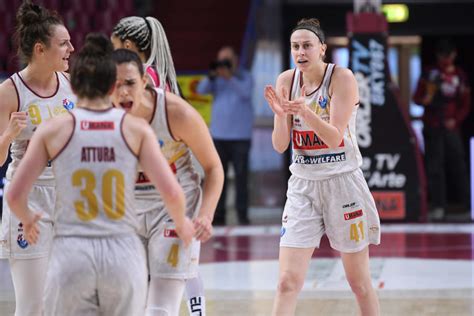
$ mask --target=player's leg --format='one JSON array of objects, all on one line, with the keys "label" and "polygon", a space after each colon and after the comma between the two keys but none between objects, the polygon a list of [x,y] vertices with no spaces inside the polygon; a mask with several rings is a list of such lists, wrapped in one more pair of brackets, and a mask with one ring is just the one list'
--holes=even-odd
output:
[{"label": "player's leg", "polygon": [[[157,228],[152,230],[150,239],[148,245],[148,256],[151,279],[147,302],[147,315],[168,315],[163,313],[166,311],[170,315],[178,315],[173,313],[173,311],[178,312],[182,299],[185,286],[185,280],[197,277],[197,270],[199,259],[200,242],[194,240],[188,247],[184,247],[183,243],[178,237],[174,227],[174,223],[164,219],[158,224],[152,224],[148,226]],[[153,216],[159,216],[157,211],[155,215],[151,214],[149,218],[153,220]]]},{"label": "player's leg", "polygon": [[182,279],[171,279],[156,277],[152,276],[149,287],[146,311],[146,316],[170,316],[179,315],[180,307],[185,285],[185,281]]},{"label": "player's leg", "polygon": [[[53,186],[41,185],[34,185],[28,197],[28,205],[30,209],[43,212],[42,218],[38,223],[40,231],[40,238],[37,244],[33,245],[28,244],[24,237],[22,224],[11,212],[5,198],[3,199],[2,228],[0,239],[7,241],[1,245],[0,258],[9,258],[10,268],[14,287],[16,302],[16,311],[15,315],[41,315],[43,307],[43,296],[45,284],[45,278],[49,254],[52,240],[53,228],[48,212],[54,209],[55,194]],[[6,183],[4,190],[8,192],[9,183]]]},{"label": "player's leg", "polygon": [[276,296],[274,302],[272,315],[277,316],[290,315],[294,315],[296,307],[297,297],[303,286],[305,277],[314,248],[298,248],[280,247],[279,262],[279,278]]},{"label": "player's leg", "polygon": [[[331,247],[340,252],[348,281],[359,305],[362,315],[378,315],[379,308],[377,296],[372,286],[369,269],[368,244],[380,244],[380,222],[374,201],[363,175],[362,171],[360,169],[319,183],[319,190],[324,197],[324,219],[326,231]],[[336,194],[330,193],[339,192]]]},{"label": "player's leg", "polygon": [[355,294],[361,315],[374,316],[379,315],[379,303],[378,298],[372,285],[369,268],[369,255],[368,246],[361,251],[354,253],[341,253],[342,260],[348,282],[354,294]]},{"label": "player's leg", "polygon": [[97,262],[94,255],[94,238],[64,237],[56,237],[53,242],[47,270],[44,295],[44,315],[97,315],[100,313],[97,292]]},{"label": "player's leg", "polygon": [[202,280],[199,272],[197,277],[186,280],[186,286],[185,291],[186,295],[186,299],[189,315],[194,316],[206,316],[206,308],[204,288]]},{"label": "player's leg", "polygon": [[320,193],[314,191],[315,182],[297,178],[292,176],[289,181],[288,185],[287,198],[282,218],[282,226],[280,243],[279,266],[279,278],[276,296],[274,302],[272,315],[294,315],[296,307],[297,297],[303,286],[304,280],[314,249],[319,246],[320,240],[324,232],[324,227],[322,219],[322,213],[316,202],[312,197],[316,196]]},{"label": "player's leg", "polygon": [[41,257],[43,258],[27,259],[9,259],[12,278],[14,286],[16,301],[15,316],[33,316],[42,315],[43,297],[45,282],[46,271],[48,263],[48,257]]},{"label": "player's leg", "polygon": [[135,235],[126,235],[118,237],[97,238],[98,242],[94,252],[96,256],[100,258],[98,268],[97,287],[100,315],[120,316],[123,315],[144,315],[146,308],[147,286],[148,275],[145,251],[142,241]]}]

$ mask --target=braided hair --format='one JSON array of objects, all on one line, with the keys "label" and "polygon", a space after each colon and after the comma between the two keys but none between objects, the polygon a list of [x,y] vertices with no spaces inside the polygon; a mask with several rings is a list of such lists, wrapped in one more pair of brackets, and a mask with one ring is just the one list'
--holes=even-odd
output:
[{"label": "braided hair", "polygon": [[169,84],[172,92],[179,95],[179,92],[176,73],[166,34],[160,22],[155,17],[147,17],[145,18],[134,16],[122,18],[114,28],[112,34],[118,37],[122,42],[128,39],[136,44],[141,53],[143,51],[148,58],[145,63],[145,67],[152,66],[158,74],[160,79],[160,88],[164,89],[167,83]]}]

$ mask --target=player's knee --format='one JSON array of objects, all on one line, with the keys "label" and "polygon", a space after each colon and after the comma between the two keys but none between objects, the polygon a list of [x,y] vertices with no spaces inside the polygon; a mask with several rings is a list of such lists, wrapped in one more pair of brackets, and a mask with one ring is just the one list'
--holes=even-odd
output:
[{"label": "player's knee", "polygon": [[157,307],[147,307],[146,310],[146,316],[171,316],[171,314],[165,309]]},{"label": "player's knee", "polygon": [[367,296],[368,293],[371,285],[366,282],[363,280],[354,280],[348,279],[348,281],[352,291],[356,296],[361,297]]},{"label": "player's knee", "polygon": [[294,273],[288,272],[284,272],[280,277],[280,279],[278,285],[278,291],[281,293],[298,293],[301,289],[303,285],[304,281],[304,277],[302,277]]}]

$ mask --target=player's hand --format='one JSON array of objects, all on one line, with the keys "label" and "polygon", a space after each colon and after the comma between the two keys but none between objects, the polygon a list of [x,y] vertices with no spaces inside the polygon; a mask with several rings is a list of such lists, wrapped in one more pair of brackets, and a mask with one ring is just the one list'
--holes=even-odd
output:
[{"label": "player's hand", "polygon": [[195,230],[193,222],[188,218],[190,217],[185,216],[184,220],[182,222],[180,226],[176,225],[176,234],[177,232],[179,238],[183,241],[185,247],[189,246],[195,234]]},{"label": "player's hand", "polygon": [[292,101],[289,101],[283,108],[286,113],[290,115],[297,115],[303,117],[304,117],[307,112],[309,109],[306,104],[306,90],[304,84],[301,89],[301,93],[300,97]]},{"label": "player's hand", "polygon": [[37,223],[41,218],[43,216],[39,213],[31,212],[30,210],[29,214],[28,219],[22,222],[23,226],[25,239],[26,239],[28,243],[32,245],[36,244],[39,238],[40,233],[39,228],[39,227]]},{"label": "player's hand", "polygon": [[288,96],[285,88],[283,87],[282,87],[280,95],[278,95],[274,88],[271,85],[267,85],[264,90],[264,96],[268,103],[274,114],[281,117],[286,116],[286,114],[283,108],[284,106],[288,104]]},{"label": "player's hand", "polygon": [[196,239],[202,242],[205,242],[209,240],[213,233],[212,220],[207,216],[199,216],[195,219],[194,220],[195,236]]},{"label": "player's hand", "polygon": [[15,112],[11,113],[9,122],[4,134],[12,140],[18,136],[21,132],[27,125],[27,113],[25,112]]}]

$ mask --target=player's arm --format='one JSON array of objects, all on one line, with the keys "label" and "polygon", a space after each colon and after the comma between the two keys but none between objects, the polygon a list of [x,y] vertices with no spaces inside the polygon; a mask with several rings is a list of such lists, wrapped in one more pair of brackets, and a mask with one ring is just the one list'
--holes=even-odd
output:
[{"label": "player's arm", "polygon": [[26,225],[34,221],[36,213],[34,211],[30,210],[27,203],[29,194],[34,183],[47,165],[49,157],[44,139],[48,133],[49,124],[45,123],[40,125],[33,135],[27,150],[18,167],[14,175],[6,194],[6,198],[12,211],[22,223]]},{"label": "player's arm", "polygon": [[11,80],[5,80],[0,86],[0,166],[4,164],[7,158],[10,144],[26,125],[26,121],[27,117],[25,112],[16,112],[18,107],[18,100],[15,87]]},{"label": "player's arm", "polygon": [[166,101],[171,131],[175,139],[183,141],[191,150],[202,167],[204,171],[205,176],[203,188],[203,198],[198,218],[199,223],[206,226],[210,231],[204,235],[202,241],[206,241],[212,232],[210,226],[214,217],[215,210],[223,187],[224,178],[224,174],[221,162],[213,142],[207,126],[202,118],[194,108],[181,98],[170,93],[166,93]]},{"label": "player's arm", "polygon": [[290,97],[289,95],[291,86],[292,78],[294,71],[292,70],[287,70],[279,75],[276,82],[276,87],[274,91],[270,86],[265,89],[265,95],[274,113],[274,125],[272,135],[272,143],[273,147],[277,152],[282,153],[286,151],[290,142],[292,121],[291,123],[292,116],[284,113],[282,107],[288,102]]}]

